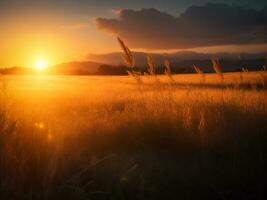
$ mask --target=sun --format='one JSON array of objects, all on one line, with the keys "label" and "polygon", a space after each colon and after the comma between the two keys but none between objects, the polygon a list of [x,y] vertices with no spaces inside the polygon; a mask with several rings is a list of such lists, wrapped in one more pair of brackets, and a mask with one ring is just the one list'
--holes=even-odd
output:
[{"label": "sun", "polygon": [[35,64],[35,68],[39,71],[43,71],[44,70],[48,67],[48,64],[46,60],[42,59],[38,59]]}]

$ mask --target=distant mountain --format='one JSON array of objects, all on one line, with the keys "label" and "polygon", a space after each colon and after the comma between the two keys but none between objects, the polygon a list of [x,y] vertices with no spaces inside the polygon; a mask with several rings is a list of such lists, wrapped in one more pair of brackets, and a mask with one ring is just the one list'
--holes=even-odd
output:
[{"label": "distant mountain", "polygon": [[0,68],[0,73],[3,74],[15,74],[13,75],[18,74],[18,75],[21,74],[32,74],[36,73],[35,70],[31,69],[33,68],[22,67],[14,66],[15,67],[4,68]]},{"label": "distant mountain", "polygon": [[[157,73],[164,73],[164,68],[163,64],[166,59],[171,60],[171,66],[173,73],[196,73],[192,65],[197,65],[205,72],[214,72],[211,61],[211,57],[218,57],[222,66],[223,71],[226,72],[242,71],[242,68],[246,68],[250,71],[261,70],[266,63],[266,57],[267,53],[257,54],[242,54],[242,57],[238,54],[223,53],[211,54],[198,53],[186,51],[187,52],[179,52],[171,54],[152,54],[157,65]],[[127,75],[127,67],[123,64],[123,60],[121,57],[121,53],[112,53],[110,54],[96,55],[90,54],[87,58],[94,61],[76,61],[59,64],[49,68],[45,72],[45,74],[72,75]],[[15,67],[10,68],[0,68],[0,73],[5,74],[34,74],[38,73],[35,69],[31,68]],[[142,73],[147,72],[146,54],[142,52],[134,52],[137,66]]]},{"label": "distant mountain", "polygon": [[[184,61],[195,60],[208,60],[213,57],[217,57],[222,59],[231,60],[239,60],[240,54],[236,53],[201,53],[190,51],[180,51],[182,52],[170,53],[153,53],[149,55],[152,55],[157,65],[162,65],[166,59],[169,59],[171,62],[176,63]],[[88,54],[86,58],[88,60],[95,62],[101,62],[108,63],[114,65],[119,65],[123,64],[122,53],[118,52],[114,52],[116,53],[100,54]],[[142,67],[146,66],[146,53],[142,52],[133,52],[136,62],[137,67]],[[259,59],[263,59],[267,57],[267,52],[262,52],[264,53],[259,53],[251,54],[247,53],[241,54],[241,57],[245,60]]]},{"label": "distant mountain", "polygon": [[103,65],[102,63],[87,61],[72,61],[74,62],[69,62],[56,65],[50,68],[52,73],[61,74],[92,74],[96,73],[99,66]]},{"label": "distant mountain", "polygon": [[[96,74],[99,67],[103,65],[102,63],[93,62],[89,61],[72,61],[74,62],[69,62],[60,64],[50,67],[43,73],[47,74],[51,74],[70,75],[83,75]],[[34,68],[23,67],[19,67],[15,66],[17,67],[1,68],[0,69],[0,73],[3,74],[35,74],[39,72],[34,69]]]},{"label": "distant mountain", "polygon": [[[223,58],[219,60],[222,67],[223,72],[233,72],[242,71],[242,68],[248,69],[250,71],[256,71],[261,70],[263,69],[263,65],[265,65],[266,61],[264,58],[254,59],[248,59],[244,60],[236,59],[229,59]],[[173,62],[171,64],[173,73],[195,73],[195,68],[194,70],[193,65],[195,65],[199,67],[206,73],[214,72],[214,71],[211,60],[209,59],[197,59],[193,60],[184,60]],[[161,67],[163,72],[163,68],[162,65],[159,65],[159,70]]]}]

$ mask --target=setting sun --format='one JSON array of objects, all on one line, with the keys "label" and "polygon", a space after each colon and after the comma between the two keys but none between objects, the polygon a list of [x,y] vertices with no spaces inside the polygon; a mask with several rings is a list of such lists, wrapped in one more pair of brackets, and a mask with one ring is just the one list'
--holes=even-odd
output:
[{"label": "setting sun", "polygon": [[42,59],[38,59],[35,64],[35,68],[40,71],[41,71],[47,68],[48,64],[46,60]]}]

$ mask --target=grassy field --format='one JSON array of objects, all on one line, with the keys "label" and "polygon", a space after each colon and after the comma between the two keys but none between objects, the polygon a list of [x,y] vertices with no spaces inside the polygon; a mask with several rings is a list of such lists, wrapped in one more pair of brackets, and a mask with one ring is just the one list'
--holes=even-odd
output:
[{"label": "grassy field", "polygon": [[132,77],[122,76],[83,76],[2,76],[0,83],[0,199],[147,199],[265,199],[266,194],[267,140],[267,85],[266,72],[225,73],[223,81],[215,74],[207,74],[204,82],[201,75],[173,75],[174,81],[165,76],[142,76],[142,83],[138,84]]}]

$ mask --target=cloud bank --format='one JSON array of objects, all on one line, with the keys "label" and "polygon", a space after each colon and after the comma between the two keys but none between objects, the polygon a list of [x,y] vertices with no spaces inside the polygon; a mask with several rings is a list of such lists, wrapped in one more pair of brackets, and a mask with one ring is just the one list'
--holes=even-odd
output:
[{"label": "cloud bank", "polygon": [[161,11],[154,9],[129,10],[125,9],[120,11],[117,19],[97,18],[95,22],[98,29],[104,31],[120,36],[133,48],[156,49],[180,49],[226,45],[255,44],[260,44],[267,43],[267,8],[260,10],[256,10],[243,7],[232,6],[224,4],[209,3],[204,6],[193,6],[188,8],[184,13],[177,17]]}]

